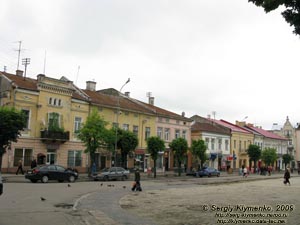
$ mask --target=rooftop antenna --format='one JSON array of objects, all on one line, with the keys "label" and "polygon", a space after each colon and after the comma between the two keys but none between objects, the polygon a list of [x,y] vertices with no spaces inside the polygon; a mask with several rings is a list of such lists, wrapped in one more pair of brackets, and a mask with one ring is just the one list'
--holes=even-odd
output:
[{"label": "rooftop antenna", "polygon": [[77,81],[79,76],[80,66],[80,64],[77,69],[77,73],[75,85],[77,85]]},{"label": "rooftop antenna", "polygon": [[46,64],[46,59],[47,51],[45,49],[44,62],[44,66],[43,73],[45,76]]},{"label": "rooftop antenna", "polygon": [[24,49],[21,49],[22,41],[18,41],[19,45],[19,48],[15,51],[18,51],[18,57],[17,70],[19,70],[20,58],[21,51]]},{"label": "rooftop antenna", "polygon": [[147,92],[146,95],[148,98],[151,97],[152,97],[152,92]]}]

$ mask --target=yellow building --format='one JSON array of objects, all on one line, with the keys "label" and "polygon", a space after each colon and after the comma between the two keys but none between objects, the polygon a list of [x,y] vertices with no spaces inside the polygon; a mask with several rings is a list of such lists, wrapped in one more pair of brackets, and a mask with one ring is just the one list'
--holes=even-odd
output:
[{"label": "yellow building", "polygon": [[246,150],[248,149],[249,145],[253,144],[254,138],[254,134],[243,128],[234,124],[228,122],[224,120],[213,120],[216,122],[221,125],[231,129],[231,155],[230,159],[231,163],[231,168],[236,169],[240,168],[244,166],[249,168],[249,158]]},{"label": "yellow building", "polygon": [[[33,157],[37,158],[38,164],[59,164],[63,166],[75,168],[81,172],[87,172],[90,165],[89,155],[84,152],[85,147],[81,141],[77,138],[76,133],[85,122],[92,109],[96,108],[101,116],[108,122],[108,128],[114,126],[118,126],[122,129],[131,131],[137,135],[139,141],[138,145],[133,154],[129,154],[127,167],[132,168],[137,165],[142,169],[146,169],[153,164],[147,152],[146,140],[148,137],[157,135],[157,130],[162,118],[168,119],[168,125],[174,133],[170,134],[170,139],[166,140],[166,143],[178,136],[177,130],[181,128],[182,136],[186,137],[189,143],[190,139],[189,119],[182,116],[157,107],[152,106],[134,99],[130,97],[128,92],[123,94],[114,89],[96,90],[96,82],[88,81],[85,90],[81,90],[65,77],[58,79],[51,78],[41,74],[35,79],[24,77],[22,71],[17,71],[16,75],[4,72],[0,72],[0,106],[11,106],[23,111],[27,116],[27,125],[17,143],[12,143],[6,154],[3,155],[2,168],[3,172],[15,172],[17,168],[17,162],[22,158],[25,169],[29,168]],[[116,150],[116,154],[105,149],[98,149],[96,156],[96,163],[98,169],[115,165],[120,165],[120,151]],[[168,168],[172,168],[173,164],[169,162]],[[168,161],[173,162],[171,158]]]}]

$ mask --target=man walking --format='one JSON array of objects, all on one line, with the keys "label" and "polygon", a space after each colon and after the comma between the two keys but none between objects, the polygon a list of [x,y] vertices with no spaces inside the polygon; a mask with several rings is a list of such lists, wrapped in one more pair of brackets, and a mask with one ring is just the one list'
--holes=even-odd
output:
[{"label": "man walking", "polygon": [[23,164],[22,160],[21,158],[18,162],[18,168],[16,172],[16,174],[17,176],[20,170],[21,172],[24,176],[23,166],[22,168]]}]

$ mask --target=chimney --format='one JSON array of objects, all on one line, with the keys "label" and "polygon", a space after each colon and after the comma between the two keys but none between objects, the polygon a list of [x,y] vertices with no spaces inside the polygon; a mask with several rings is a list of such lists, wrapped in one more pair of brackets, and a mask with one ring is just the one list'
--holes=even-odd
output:
[{"label": "chimney", "polygon": [[150,105],[154,105],[154,97],[149,97],[149,103]]},{"label": "chimney", "polygon": [[125,96],[130,97],[130,92],[125,92]]},{"label": "chimney", "polygon": [[92,81],[86,81],[86,90],[95,91],[96,91],[96,82]]},{"label": "chimney", "polygon": [[185,117],[185,112],[182,112],[182,117]]},{"label": "chimney", "polygon": [[22,77],[23,77],[23,71],[21,70],[16,70],[16,75]]}]

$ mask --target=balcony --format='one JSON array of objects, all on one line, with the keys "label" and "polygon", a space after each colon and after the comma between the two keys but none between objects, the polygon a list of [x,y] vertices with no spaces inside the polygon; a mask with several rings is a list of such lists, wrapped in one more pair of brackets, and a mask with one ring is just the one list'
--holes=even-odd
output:
[{"label": "balcony", "polygon": [[42,142],[47,143],[63,143],[69,140],[70,139],[69,135],[70,136],[69,132],[59,131],[42,130],[41,133],[41,138]]}]

